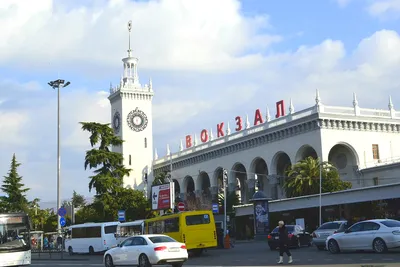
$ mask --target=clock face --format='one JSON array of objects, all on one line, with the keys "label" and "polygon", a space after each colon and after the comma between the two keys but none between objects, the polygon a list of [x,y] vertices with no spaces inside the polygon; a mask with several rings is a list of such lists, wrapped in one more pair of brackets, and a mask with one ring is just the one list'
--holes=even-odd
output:
[{"label": "clock face", "polygon": [[128,114],[127,119],[128,126],[134,131],[138,132],[142,131],[147,127],[148,121],[146,114],[142,111],[137,108],[134,110],[133,110]]},{"label": "clock face", "polygon": [[113,128],[116,134],[117,133],[120,131],[121,123],[121,117],[119,112],[118,111],[116,112],[115,113],[113,117],[113,123],[112,121]]}]

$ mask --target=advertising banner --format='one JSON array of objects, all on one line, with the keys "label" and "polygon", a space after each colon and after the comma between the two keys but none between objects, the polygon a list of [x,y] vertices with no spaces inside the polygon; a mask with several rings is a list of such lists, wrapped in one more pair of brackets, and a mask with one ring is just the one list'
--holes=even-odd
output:
[{"label": "advertising banner", "polygon": [[259,201],[255,201],[254,204],[254,212],[255,230],[255,234],[258,235],[264,235],[269,233],[269,211],[268,200],[261,200]]},{"label": "advertising banner", "polygon": [[151,195],[152,203],[152,210],[162,210],[173,209],[174,207],[174,202],[175,198],[174,193],[174,183],[173,182],[169,183],[152,186],[152,191]]}]

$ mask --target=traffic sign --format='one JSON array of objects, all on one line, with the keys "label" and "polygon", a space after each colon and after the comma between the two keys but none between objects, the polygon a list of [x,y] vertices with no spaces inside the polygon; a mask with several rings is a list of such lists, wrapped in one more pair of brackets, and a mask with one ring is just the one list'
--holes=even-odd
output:
[{"label": "traffic sign", "polygon": [[213,203],[212,205],[212,209],[213,213],[219,213],[219,205],[217,203]]},{"label": "traffic sign", "polygon": [[119,210],[118,213],[118,219],[120,222],[125,221],[125,210]]},{"label": "traffic sign", "polygon": [[61,217],[60,220],[60,226],[63,227],[66,225],[66,219],[63,217]]},{"label": "traffic sign", "polygon": [[178,210],[182,212],[183,211],[185,211],[185,204],[183,202],[179,202],[178,205]]},{"label": "traffic sign", "polygon": [[64,207],[62,207],[58,209],[58,214],[60,217],[64,217],[66,215],[67,211]]}]

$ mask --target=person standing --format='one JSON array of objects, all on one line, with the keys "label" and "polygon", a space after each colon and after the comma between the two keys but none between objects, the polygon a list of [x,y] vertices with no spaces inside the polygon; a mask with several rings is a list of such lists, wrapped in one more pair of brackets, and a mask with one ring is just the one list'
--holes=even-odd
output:
[{"label": "person standing", "polygon": [[278,263],[279,264],[283,264],[283,254],[286,253],[289,258],[288,262],[289,264],[293,262],[292,256],[289,250],[289,246],[288,248],[289,242],[288,232],[287,230],[284,222],[283,221],[279,221],[278,225],[279,227],[279,253],[280,257]]}]

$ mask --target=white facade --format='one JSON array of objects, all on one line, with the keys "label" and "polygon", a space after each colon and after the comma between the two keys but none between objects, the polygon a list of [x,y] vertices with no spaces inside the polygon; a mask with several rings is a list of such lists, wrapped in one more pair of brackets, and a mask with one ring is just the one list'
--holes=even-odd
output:
[{"label": "white facade", "polygon": [[128,57],[122,59],[124,70],[119,85],[115,87],[111,87],[109,98],[111,105],[111,123],[116,135],[120,137],[124,142],[122,146],[111,148],[115,152],[119,152],[123,154],[124,161],[123,163],[126,168],[131,169],[130,175],[124,178],[124,186],[141,190],[148,190],[145,182],[146,177],[151,184],[152,179],[153,143],[152,112],[152,101],[154,94],[151,79],[148,84],[142,86],[139,81],[138,70],[138,58],[132,57],[130,46],[128,52]]},{"label": "white facade", "polygon": [[215,197],[222,183],[222,168],[229,170],[229,191],[237,190],[241,194],[242,202],[246,203],[255,191],[256,179],[260,181],[260,189],[273,199],[286,198],[282,188],[285,168],[309,156],[318,157],[325,161],[330,161],[338,167],[341,178],[352,182],[354,188],[360,188],[371,184],[369,176],[380,177],[380,184],[399,182],[394,179],[386,180],[377,170],[374,166],[381,165],[388,161],[396,161],[400,156],[400,151],[392,148],[400,146],[400,112],[395,112],[390,98],[388,110],[365,109],[359,107],[358,102],[354,93],[352,108],[328,106],[323,105],[317,90],[315,106],[296,112],[290,101],[289,114],[270,121],[269,111],[265,113],[267,119],[262,124],[241,130],[237,132],[232,132],[227,122],[224,129],[226,136],[203,143],[193,140],[196,145],[187,149],[180,148],[178,152],[170,154],[167,150],[167,156],[153,161],[153,168],[155,172],[169,171],[172,160],[172,177],[183,198],[186,193],[195,192],[197,196],[211,195]]}]

